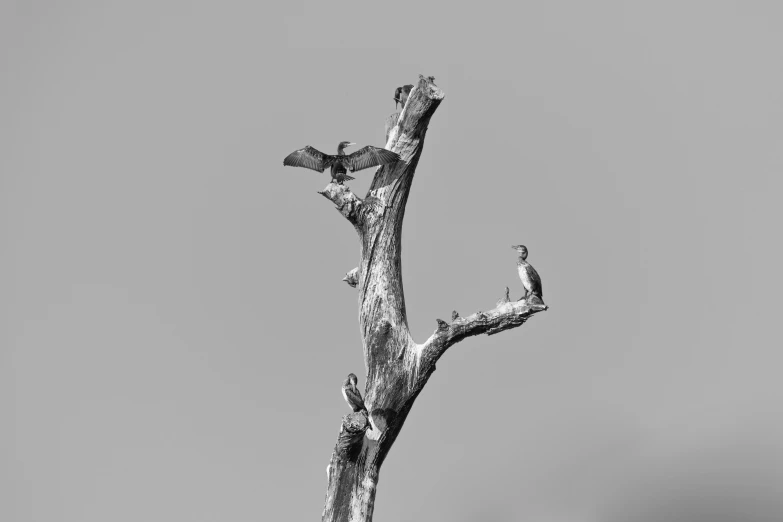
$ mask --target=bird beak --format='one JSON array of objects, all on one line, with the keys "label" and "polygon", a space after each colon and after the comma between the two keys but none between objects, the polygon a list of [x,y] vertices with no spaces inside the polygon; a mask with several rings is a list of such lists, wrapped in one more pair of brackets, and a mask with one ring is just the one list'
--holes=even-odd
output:
[{"label": "bird beak", "polygon": [[346,281],[348,280],[348,276],[346,275],[342,280],[342,281]]},{"label": "bird beak", "polygon": [[356,143],[349,143],[348,146],[352,146],[357,144]]}]

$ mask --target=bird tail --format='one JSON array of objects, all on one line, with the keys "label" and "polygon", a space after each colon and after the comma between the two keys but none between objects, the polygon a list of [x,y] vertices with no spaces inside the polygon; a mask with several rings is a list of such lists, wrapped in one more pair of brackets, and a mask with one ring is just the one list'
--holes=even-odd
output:
[{"label": "bird tail", "polygon": [[367,418],[368,425],[368,429],[372,431],[373,430],[372,423],[370,419],[370,415],[366,408],[363,410],[362,410],[365,414]]},{"label": "bird tail", "polygon": [[356,178],[346,174],[343,175],[343,176],[345,180],[352,180],[356,179]]}]

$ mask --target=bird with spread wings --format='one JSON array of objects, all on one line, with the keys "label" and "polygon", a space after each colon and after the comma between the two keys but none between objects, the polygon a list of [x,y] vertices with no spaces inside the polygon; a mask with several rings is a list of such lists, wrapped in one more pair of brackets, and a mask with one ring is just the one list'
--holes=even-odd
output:
[{"label": "bird with spread wings", "polygon": [[347,171],[354,172],[372,167],[393,163],[400,160],[399,155],[386,149],[372,146],[366,146],[349,155],[344,154],[344,148],[356,144],[344,141],[338,145],[338,155],[328,155],[310,146],[294,151],[285,158],[283,164],[287,166],[293,166],[306,168],[320,172],[324,172],[327,168],[331,168],[332,181],[342,184],[346,180],[356,179],[347,174]]}]

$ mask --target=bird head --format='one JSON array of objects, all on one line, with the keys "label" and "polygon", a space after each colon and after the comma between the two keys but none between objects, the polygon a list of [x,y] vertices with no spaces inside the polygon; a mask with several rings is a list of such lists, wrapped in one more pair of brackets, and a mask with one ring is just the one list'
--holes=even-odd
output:
[{"label": "bird head", "polygon": [[397,107],[398,103],[402,102],[401,101],[401,97],[403,88],[401,87],[397,87],[399,88],[396,88],[394,97],[395,103],[395,110]]},{"label": "bird head", "polygon": [[357,144],[352,142],[346,141],[341,141],[338,146],[338,150],[341,150],[353,145],[355,145]]},{"label": "bird head", "polygon": [[519,253],[523,260],[527,258],[528,254],[528,252],[527,248],[523,245],[518,245],[510,247],[515,250]]},{"label": "bird head", "polygon": [[357,386],[358,380],[356,375],[352,373],[350,373],[347,378],[347,381],[355,387]]}]

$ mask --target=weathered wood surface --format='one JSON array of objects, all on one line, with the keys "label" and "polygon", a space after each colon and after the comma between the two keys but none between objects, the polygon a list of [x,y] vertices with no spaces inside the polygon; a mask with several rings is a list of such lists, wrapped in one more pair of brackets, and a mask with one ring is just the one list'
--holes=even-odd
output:
[{"label": "weathered wood surface", "polygon": [[420,77],[419,83],[412,91],[403,111],[388,132],[387,148],[401,155],[401,161],[378,168],[367,195],[361,201],[347,186],[330,183],[322,193],[356,229],[361,245],[361,259],[357,272],[351,271],[357,283],[360,326],[366,371],[365,401],[374,430],[366,429],[363,413],[345,416],[327,471],[328,485],[322,521],[365,522],[372,520],[379,470],[402,427],[414,402],[435,369],[437,361],[449,347],[467,337],[484,333],[489,335],[520,326],[534,314],[548,308],[542,302],[509,301],[507,296],[499,301],[495,308],[463,317],[454,312],[451,325],[438,319],[436,331],[421,345],[411,338],[407,321],[401,271],[401,233],[406,204],[416,167],[421,154],[429,121],[445,96],[430,78]]},{"label": "weathered wood surface", "polygon": [[401,114],[402,113],[398,111],[393,113],[387,117],[385,127],[385,139],[388,144],[389,137],[392,130],[393,130],[397,123]]}]

